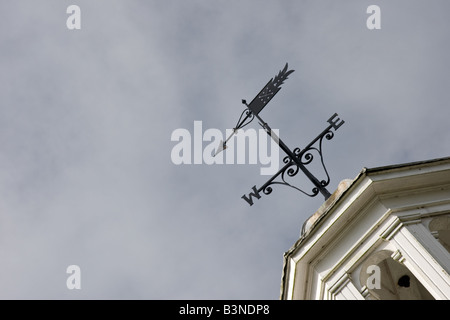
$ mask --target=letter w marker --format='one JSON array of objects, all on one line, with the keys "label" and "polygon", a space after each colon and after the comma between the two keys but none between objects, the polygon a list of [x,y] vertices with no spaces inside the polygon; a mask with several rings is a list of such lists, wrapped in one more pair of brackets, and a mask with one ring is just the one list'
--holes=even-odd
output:
[{"label": "letter w marker", "polygon": [[249,194],[249,197],[248,197],[245,195],[244,194],[241,198],[245,200],[251,207],[253,204],[253,198],[251,197],[257,197],[255,198],[260,199],[261,197],[258,190],[256,189],[256,185],[252,188],[253,190],[253,192]]}]

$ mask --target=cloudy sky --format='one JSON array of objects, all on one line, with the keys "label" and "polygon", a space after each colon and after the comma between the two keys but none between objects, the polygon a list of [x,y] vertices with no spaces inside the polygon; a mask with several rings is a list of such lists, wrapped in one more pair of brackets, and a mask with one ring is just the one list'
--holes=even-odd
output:
[{"label": "cloudy sky", "polygon": [[[291,148],[303,147],[326,127],[328,118],[336,112],[346,122],[324,146],[325,161],[331,176],[330,192],[344,179],[356,177],[360,169],[450,156],[449,106],[450,4],[447,0],[386,1],[224,0],[9,1],[2,0],[0,10],[0,299],[278,299],[283,255],[298,238],[302,224],[323,203],[323,197],[310,198],[280,185],[269,195],[264,195],[251,207],[240,198],[255,185],[260,186],[270,177],[260,175],[260,165],[174,165],[171,158],[173,130],[184,128],[193,133],[194,121],[202,121],[203,128],[232,129],[243,109],[241,98],[250,101],[287,62],[294,71],[261,115]],[[366,28],[367,7],[373,3],[381,7],[381,31]],[[73,3],[81,8],[81,30],[68,30],[66,8]],[[75,264],[81,267],[81,290],[68,290],[66,267]],[[297,183],[308,185],[299,173]],[[255,120],[249,127],[259,129]]]}]

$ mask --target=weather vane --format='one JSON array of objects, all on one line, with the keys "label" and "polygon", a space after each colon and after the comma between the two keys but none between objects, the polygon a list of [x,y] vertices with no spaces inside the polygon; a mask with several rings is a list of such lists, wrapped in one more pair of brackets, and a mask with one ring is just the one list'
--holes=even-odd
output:
[{"label": "weather vane", "polygon": [[[239,130],[257,118],[259,123],[266,132],[278,145],[287,155],[283,160],[284,166],[263,185],[257,189],[256,185],[251,189],[254,191],[241,197],[251,206],[253,205],[253,197],[261,199],[260,191],[267,195],[271,193],[272,189],[271,185],[278,184],[287,186],[297,190],[308,196],[313,197],[320,193],[324,196],[325,200],[332,196],[326,188],[330,182],[330,177],[326,169],[323,158],[322,149],[322,145],[323,139],[331,140],[334,136],[332,129],[336,130],[345,122],[338,118],[337,112],[327,120],[329,124],[327,128],[323,131],[303,149],[296,148],[291,151],[286,145],[275,133],[270,127],[259,115],[261,111],[279,91],[283,83],[294,70],[288,70],[288,63],[275,77],[271,79],[249,104],[244,100],[241,102],[247,107],[242,113],[236,125],[233,129],[233,133],[227,138],[225,142],[221,142],[214,156],[226,149],[227,143],[234,134]],[[311,192],[307,192],[285,181],[287,177],[294,177],[301,170],[314,185]],[[318,155],[326,176],[326,180],[319,180],[306,168],[314,159],[314,155]],[[282,180],[275,180],[278,178]]]}]

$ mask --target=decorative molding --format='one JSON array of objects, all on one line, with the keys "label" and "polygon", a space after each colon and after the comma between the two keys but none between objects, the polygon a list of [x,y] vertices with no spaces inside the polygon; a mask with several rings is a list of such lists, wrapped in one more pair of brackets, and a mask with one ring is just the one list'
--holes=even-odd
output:
[{"label": "decorative molding", "polygon": [[361,293],[356,287],[352,281],[351,275],[345,271],[341,276],[330,288],[327,293],[326,298],[333,300],[342,300],[340,299],[349,300],[365,300],[364,296]]},{"label": "decorative molding", "polygon": [[408,225],[420,223],[422,222],[422,219],[425,214],[423,213],[414,213],[414,214],[403,216],[399,216],[399,220],[401,221],[403,225]]},{"label": "decorative molding", "polygon": [[328,291],[328,296],[332,298],[330,299],[334,299],[337,294],[351,281],[351,277],[348,273],[344,273],[330,288]]},{"label": "decorative molding", "polygon": [[365,298],[364,299],[368,300],[369,296],[370,298],[370,293],[368,288],[365,284],[361,289],[360,291],[361,295]]},{"label": "decorative molding", "polygon": [[380,235],[379,237],[384,240],[388,240],[387,241],[391,240],[398,231],[403,227],[402,223],[398,217],[396,217],[386,228]]},{"label": "decorative molding", "polygon": [[439,239],[439,231],[430,231],[430,232],[433,236],[435,239]]},{"label": "decorative molding", "polygon": [[401,250],[396,250],[391,256],[393,260],[394,260],[398,262],[403,264],[403,263],[405,260],[405,258],[400,251]]},{"label": "decorative molding", "polygon": [[403,263],[407,267],[429,292],[432,295],[437,299],[450,299],[450,277],[446,270],[448,269],[450,258],[449,253],[444,249],[439,244],[421,223],[415,225],[410,225],[404,228],[393,237],[392,241],[398,249],[392,256],[393,259]]},{"label": "decorative molding", "polygon": [[346,194],[324,212],[314,223],[307,234],[303,234],[286,256],[290,268],[283,279],[282,287],[286,298],[313,299],[376,299],[362,282],[353,283],[352,277],[358,278],[359,267],[364,259],[381,248],[391,251],[387,256],[402,264],[411,271],[414,275],[436,299],[450,299],[450,255],[438,241],[438,232],[429,231],[427,224],[430,218],[442,215],[450,214],[450,199],[446,191],[450,191],[450,158],[446,158],[444,164],[433,162],[365,170],[356,178]]}]

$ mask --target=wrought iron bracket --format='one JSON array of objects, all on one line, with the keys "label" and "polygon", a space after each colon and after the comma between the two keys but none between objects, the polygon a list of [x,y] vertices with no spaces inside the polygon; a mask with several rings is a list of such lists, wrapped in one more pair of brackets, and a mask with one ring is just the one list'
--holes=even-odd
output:
[{"label": "wrought iron bracket", "polygon": [[[273,190],[272,186],[277,184],[287,186],[296,190],[310,197],[314,197],[322,193],[326,201],[331,195],[326,188],[330,182],[330,177],[324,162],[323,151],[323,143],[324,139],[329,140],[333,139],[334,135],[333,129],[336,130],[346,122],[338,118],[338,114],[336,113],[328,119],[329,126],[324,130],[303,149],[296,148],[291,152],[286,152],[287,156],[283,160],[284,166],[263,185],[259,188],[253,187],[253,192],[247,195],[241,196],[250,206],[253,205],[253,196],[259,200],[261,192],[267,195],[271,194]],[[303,171],[308,178],[310,179],[314,186],[310,192],[300,189],[285,179],[296,176],[299,171]],[[318,156],[321,165],[326,175],[326,179],[318,180],[306,167],[314,161],[316,155]],[[274,134],[266,122],[263,126],[270,135],[274,138]],[[286,151],[284,143],[277,136],[275,139],[282,149]]]}]

